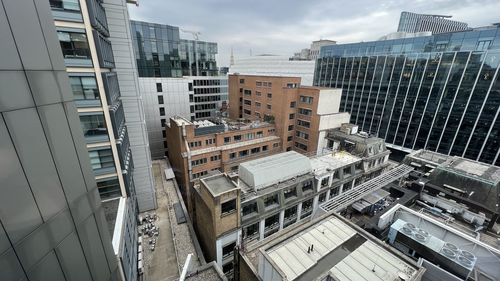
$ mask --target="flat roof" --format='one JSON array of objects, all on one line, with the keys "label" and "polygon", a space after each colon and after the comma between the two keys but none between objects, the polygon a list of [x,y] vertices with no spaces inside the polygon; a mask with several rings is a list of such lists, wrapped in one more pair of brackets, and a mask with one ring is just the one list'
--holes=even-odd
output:
[{"label": "flat roof", "polygon": [[218,174],[216,175],[200,179],[200,181],[204,184],[214,197],[229,191],[237,188],[237,186],[227,177],[223,174]]},{"label": "flat roof", "polygon": [[312,169],[315,176],[322,176],[331,172],[328,170],[333,170],[350,165],[353,163],[361,161],[362,159],[356,156],[350,154],[346,152],[334,152],[328,154],[310,159]]},{"label": "flat roof", "polygon": [[421,149],[407,155],[407,157],[411,157],[413,158],[422,160],[432,162],[436,164],[440,164],[443,163],[452,157],[450,156],[435,152],[422,149]]},{"label": "flat roof", "polygon": [[365,136],[359,133],[353,134],[347,134],[339,129],[338,128],[336,129],[332,129],[328,131],[327,138],[329,138],[336,137],[348,140],[357,143],[363,143],[367,144],[372,143],[383,142],[383,139],[377,137],[372,135],[367,135]]},{"label": "flat roof", "polygon": [[312,171],[309,159],[305,156],[294,151],[289,151],[291,152],[280,153],[250,161],[240,164],[238,173],[240,180],[249,186],[257,190],[279,182],[305,174],[309,173]]},{"label": "flat roof", "polygon": [[500,181],[500,168],[493,165],[488,164],[475,161],[464,158],[458,157],[452,157],[452,158],[440,165],[437,169],[445,170],[462,174],[462,175],[474,178],[479,178],[484,181],[487,181],[493,185],[497,185]]},{"label": "flat roof", "polygon": [[[417,274],[417,268],[413,265],[395,255],[388,250],[371,241],[335,216],[330,216],[307,228],[295,235],[264,250],[266,258],[274,263],[274,266],[278,268],[287,280],[314,280],[322,276],[330,275],[337,280],[398,280],[398,276],[403,273],[411,278]],[[308,251],[313,244],[313,250]]]}]

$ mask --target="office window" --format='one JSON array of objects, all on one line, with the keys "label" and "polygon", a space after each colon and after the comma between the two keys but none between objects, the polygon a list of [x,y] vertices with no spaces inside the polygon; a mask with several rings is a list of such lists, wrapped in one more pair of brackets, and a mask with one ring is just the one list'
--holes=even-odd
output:
[{"label": "office window", "polygon": [[297,125],[308,128],[310,128],[310,122],[301,120],[297,120]]},{"label": "office window", "polygon": [[262,151],[267,151],[268,149],[268,145],[266,145],[262,147]]},{"label": "office window", "polygon": [[99,90],[98,90],[95,77],[76,76],[69,77],[72,90],[75,100],[100,100]]},{"label": "office window", "polygon": [[216,156],[211,156],[210,159],[210,161],[217,161],[221,159],[220,156],[221,155],[214,155]]},{"label": "office window", "polygon": [[273,195],[269,195],[265,197],[264,198],[264,205],[266,208],[275,205],[279,205],[278,194],[271,194]]},{"label": "office window", "polygon": [[234,249],[236,245],[236,242],[233,242],[227,245],[222,248],[222,255],[223,259],[230,257],[233,253]]},{"label": "office window", "polygon": [[288,143],[290,141],[292,141],[293,137],[294,136],[288,136],[287,139]]},{"label": "office window", "polygon": [[164,104],[164,101],[163,96],[159,95],[158,98],[158,103],[160,104]]},{"label": "office window", "polygon": [[243,112],[244,114],[251,115],[251,111],[246,109],[244,109]]},{"label": "office window", "polygon": [[290,103],[290,108],[295,108],[296,106],[296,102],[294,101]]},{"label": "office window", "polygon": [[331,198],[338,195],[339,193],[339,186],[337,186],[330,189],[330,198]]},{"label": "office window", "polygon": [[308,138],[309,140],[309,134],[299,131],[296,131],[296,136],[307,140]]},{"label": "office window", "polygon": [[207,163],[207,158],[200,158],[202,159],[192,160],[191,162],[192,166],[197,166]]},{"label": "office window", "polygon": [[80,116],[80,120],[84,135],[84,137],[88,140],[98,137],[106,136],[104,140],[108,140],[108,134],[104,117],[102,113],[99,114],[85,115]]},{"label": "office window", "polygon": [[272,98],[272,93],[267,93],[267,98]]},{"label": "office window", "polygon": [[259,223],[257,222],[245,228],[244,229],[243,234],[243,238],[246,239],[257,235],[259,231]]},{"label": "office window", "polygon": [[256,137],[259,138],[263,137],[263,131],[260,131],[256,132]]},{"label": "office window", "polygon": [[257,102],[255,103],[256,107],[260,107],[259,108],[261,107],[261,103],[259,102]]},{"label": "office window", "polygon": [[310,104],[314,103],[313,102],[313,97],[305,96],[300,96],[300,102]]},{"label": "office window", "polygon": [[261,96],[261,92],[260,91],[256,91],[256,96]]},{"label": "office window", "polygon": [[236,209],[236,199],[235,199],[228,201],[221,204],[221,216],[229,214],[235,211]]},{"label": "office window", "polygon": [[244,157],[248,155],[249,153],[249,151],[248,150],[244,150],[239,152],[239,157]]},{"label": "office window", "polygon": [[299,108],[298,113],[299,111],[299,114],[305,115],[309,116],[312,115],[312,110],[309,109]]},{"label": "office window", "polygon": [[279,147],[279,143],[274,143],[273,146],[273,148],[275,148]]},{"label": "office window", "polygon": [[157,92],[162,92],[162,84],[160,83],[156,83],[156,86]]},{"label": "office window", "polygon": [[245,98],[244,103],[246,105],[251,105],[251,100],[246,100]]},{"label": "office window", "polygon": [[301,144],[303,143],[295,142],[295,147],[296,147],[303,150],[307,151],[308,148],[307,145]]},{"label": "office window", "polygon": [[255,147],[257,148],[253,148],[250,150],[251,154],[259,153],[261,149],[260,147]]},{"label": "office window", "polygon": [[[257,87],[261,87],[262,86],[262,82],[257,81],[256,84]],[[266,84],[267,84],[267,83],[266,82]]]},{"label": "office window", "polygon": [[108,178],[100,180],[97,181],[97,185],[98,189],[101,199],[109,199],[121,197],[121,192],[120,185],[118,180],[119,179],[115,177],[113,178]]},{"label": "office window", "polygon": [[243,138],[242,137],[241,135],[236,135],[234,136],[233,137],[234,141],[239,141]]},{"label": "office window", "polygon": [[296,187],[294,187],[284,191],[284,198],[287,199],[292,198],[290,197],[295,197],[297,196],[297,192]]},{"label": "office window", "polygon": [[268,87],[272,87],[272,82],[268,82]]},{"label": "office window", "polygon": [[76,11],[80,11],[79,1],[77,0],[49,0],[50,5],[52,9],[57,10],[65,10]]},{"label": "office window", "polygon": [[289,114],[289,120],[291,120],[295,118],[295,114]]},{"label": "office window", "polygon": [[105,168],[115,167],[112,153],[111,149],[101,149],[103,150],[99,150],[89,151],[89,155],[92,168],[94,171]]},{"label": "office window", "polygon": [[312,181],[308,181],[304,183],[303,184],[302,191],[304,192],[308,192],[313,190],[313,183]]},{"label": "office window", "polygon": [[247,96],[251,96],[251,90],[246,90],[245,88],[244,93],[244,95]]},{"label": "office window", "polygon": [[241,79],[239,80],[240,84],[244,84],[245,82],[245,80],[243,79]]},{"label": "office window", "polygon": [[322,203],[326,201],[326,197],[327,193],[325,192],[321,194],[320,194],[318,199],[319,203]]},{"label": "office window", "polygon": [[257,204],[256,202],[252,202],[248,204],[242,206],[242,215],[245,216],[249,215],[258,211],[257,208]]},{"label": "office window", "polygon": [[288,127],[288,131],[292,131],[294,127],[293,125],[289,125]]},{"label": "office window", "polygon": [[267,109],[271,110],[272,108],[273,107],[269,104],[267,104]]},{"label": "office window", "polygon": [[72,32],[62,31],[57,31],[58,37],[64,58],[83,59],[91,59],[91,55],[87,40],[87,37],[85,33]]},{"label": "office window", "polygon": [[224,142],[225,144],[230,142],[230,137],[224,137]]},{"label": "office window", "polygon": [[165,109],[162,107],[159,108],[160,116],[165,116]]},{"label": "office window", "polygon": [[166,136],[166,131],[164,130],[162,130],[162,135],[164,139]]},{"label": "office window", "polygon": [[234,153],[230,153],[229,156],[229,158],[232,159],[236,158],[236,153],[232,152]]}]

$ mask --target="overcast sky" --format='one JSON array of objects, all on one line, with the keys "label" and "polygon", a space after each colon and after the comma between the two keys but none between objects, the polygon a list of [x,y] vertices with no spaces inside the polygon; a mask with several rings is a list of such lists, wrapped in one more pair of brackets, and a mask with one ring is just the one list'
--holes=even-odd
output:
[{"label": "overcast sky", "polygon": [[[310,45],[311,41],[321,38],[335,40],[339,43],[343,43],[375,40],[388,33],[396,31],[401,11],[453,15],[454,20],[466,22],[472,27],[488,25],[495,22],[500,22],[500,0],[390,0],[353,0],[349,1],[327,0],[163,0],[139,0],[139,7],[130,6],[129,10],[132,19],[172,25],[201,32],[200,40],[219,43],[218,66],[225,66],[229,64],[230,51],[233,47],[235,57],[243,57],[265,53],[290,56],[295,52]],[[192,35],[181,32],[181,38],[191,39]]]}]

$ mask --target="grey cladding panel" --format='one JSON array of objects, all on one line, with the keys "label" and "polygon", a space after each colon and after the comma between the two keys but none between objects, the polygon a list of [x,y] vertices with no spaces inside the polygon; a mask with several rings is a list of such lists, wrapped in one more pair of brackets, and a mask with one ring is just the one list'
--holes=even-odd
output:
[{"label": "grey cladding panel", "polygon": [[10,70],[21,69],[21,65],[19,57],[12,35],[3,6],[4,5],[0,5],[0,51],[0,70]]},{"label": "grey cladding panel", "polygon": [[59,212],[66,207],[65,199],[59,179],[38,115],[33,107],[28,109],[18,110],[4,113],[4,118],[13,140],[19,157],[34,196],[44,220],[47,220]]},{"label": "grey cladding panel", "polygon": [[109,277],[110,273],[103,248],[100,236],[97,227],[94,216],[90,216],[89,218],[77,227],[78,232],[82,245],[84,252],[90,267],[93,278],[96,281],[106,281]]},{"label": "grey cladding panel", "polygon": [[0,224],[0,255],[2,255],[7,249],[11,247],[10,243],[8,240],[8,238],[2,226]]},{"label": "grey cladding panel", "polygon": [[[21,239],[43,222],[32,195],[15,150],[4,122],[3,118],[0,117],[0,149],[1,153],[0,162],[0,218],[12,242],[15,243]],[[22,205],[22,209],[18,208]],[[17,200],[12,200],[14,198]]]},{"label": "grey cladding panel", "polygon": [[54,252],[52,251],[47,255],[46,255],[41,262],[37,264],[35,268],[28,272],[28,276],[30,281],[48,281],[46,280],[55,281],[65,281],[64,275]]},{"label": "grey cladding panel", "polygon": [[22,279],[22,278],[26,278],[24,274],[21,266],[13,250],[11,249],[0,256],[0,273],[3,281],[18,281]]},{"label": "grey cladding panel", "polygon": [[51,105],[43,106],[39,107],[39,112],[43,127],[58,170],[59,174],[68,202],[71,203],[86,192],[85,182],[84,181],[75,149],[68,125],[65,113],[61,104],[55,104]]},{"label": "grey cladding panel", "polygon": [[55,73],[52,71],[26,71],[26,74],[34,100],[37,106],[61,102],[62,98],[55,76]]},{"label": "grey cladding panel", "polygon": [[61,242],[61,243],[56,250],[57,255],[61,263],[61,266],[68,280],[69,281],[86,281],[92,279],[80,244],[77,237],[76,233],[71,233],[65,240]]},{"label": "grey cladding panel", "polygon": [[24,68],[28,70],[50,70],[52,67],[48,54],[41,28],[39,23],[36,9],[33,1],[3,0],[4,6],[14,37]]},{"label": "grey cladding panel", "polygon": [[33,107],[34,105],[33,99],[30,92],[26,77],[23,71],[0,71],[0,87],[1,91],[0,98],[0,112],[8,111],[22,108]]}]

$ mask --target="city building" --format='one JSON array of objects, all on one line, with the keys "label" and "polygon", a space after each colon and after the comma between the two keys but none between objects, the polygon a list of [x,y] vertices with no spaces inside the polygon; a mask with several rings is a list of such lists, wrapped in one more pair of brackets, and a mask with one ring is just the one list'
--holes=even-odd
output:
[{"label": "city building", "polygon": [[179,78],[139,78],[139,82],[140,92],[143,93],[147,129],[152,159],[159,159],[165,157],[168,150],[165,140],[166,134],[166,125],[172,117],[179,116],[191,121],[210,119],[227,115],[226,111],[228,103],[228,80],[226,76],[186,76]]},{"label": "city building", "polygon": [[234,63],[230,65],[228,74],[257,75],[268,76],[301,77],[301,84],[307,86],[312,86],[314,73],[314,68],[315,62],[308,60],[290,60],[287,56],[265,55],[257,55],[259,56],[241,57],[234,58]]},{"label": "city building", "polygon": [[[193,220],[194,227],[207,260],[215,260],[227,275],[233,271],[233,249],[237,246],[243,249],[248,245],[261,241],[271,235],[298,223],[308,222],[314,217],[320,204],[352,190],[356,190],[358,185],[373,177],[373,170],[363,165],[363,158],[357,157],[346,152],[331,153],[312,158],[290,151],[269,156],[241,163],[238,169],[238,175],[217,174],[204,176],[195,185],[193,195],[194,199]],[[386,161],[377,165],[382,169],[387,165]]]},{"label": "city building", "polygon": [[298,60],[310,60],[315,61],[319,56],[321,47],[324,46],[336,44],[336,41],[331,40],[321,39],[322,40],[317,40],[312,42],[309,48],[302,49],[300,52],[294,54],[294,56],[289,59],[293,61]]},{"label": "city building", "polygon": [[113,47],[112,49],[115,63],[115,67],[113,71],[116,72],[121,101],[126,122],[127,132],[129,138],[131,154],[133,157],[133,178],[139,213],[157,208],[156,196],[154,188],[154,181],[152,171],[152,166],[146,119],[145,120],[144,96],[140,89],[132,41],[132,34],[128,11],[127,4],[136,4],[136,1],[126,0],[104,0],[103,5],[106,12],[106,19],[109,24],[109,40]]},{"label": "city building", "polygon": [[424,149],[450,155],[455,155],[491,164],[500,165],[500,147],[499,143],[500,121],[499,115],[500,99],[498,93],[500,86],[498,71],[500,47],[500,30],[497,26],[475,30],[401,39],[325,46],[322,50],[316,66],[314,86],[342,88],[340,111],[348,111],[351,115],[350,123],[358,125],[361,130],[385,139],[388,147],[406,153],[420,149]]},{"label": "city building", "polygon": [[237,263],[239,280],[260,281],[277,280],[380,280],[388,281],[397,280],[423,280],[424,268],[415,262],[371,235],[342,217],[335,214],[329,214],[302,225],[294,227],[280,235],[274,235],[261,242],[240,250],[238,254],[239,259]]},{"label": "city building", "polygon": [[445,218],[436,211],[432,212],[427,209],[422,210],[410,208],[397,204],[382,215],[378,220],[378,226],[382,229],[388,229],[388,243],[408,256],[414,259],[426,269],[421,280],[500,280],[500,250],[498,250],[497,238],[474,231],[474,226],[470,230],[465,226]]},{"label": "city building", "polygon": [[137,21],[131,21],[132,34],[134,43],[134,48],[136,61],[139,77],[171,77],[178,78],[184,76],[218,76],[218,71],[215,56],[217,53],[217,44],[213,43],[196,40],[190,40],[180,39],[179,27],[167,25]]},{"label": "city building", "polygon": [[[123,280],[107,228],[97,184],[86,145],[65,64],[48,1],[11,1],[1,0],[0,5],[0,47],[1,51],[0,68],[0,83],[2,90],[0,97],[0,178],[2,194],[0,198],[0,275],[2,280]],[[73,9],[80,7],[71,5],[74,1],[61,1]],[[87,1],[81,1],[83,8]]]},{"label": "city building", "polygon": [[349,114],[338,110],[341,96],[341,89],[331,89],[306,86],[301,86],[301,77],[260,76],[232,74],[229,77],[229,116],[233,119],[243,118],[250,120],[261,120],[275,123],[277,135],[281,138],[283,145],[283,151],[295,150],[304,154],[313,155],[321,152],[323,148],[327,131],[333,128],[338,128],[343,123],[349,123]]},{"label": "city building", "polygon": [[399,22],[397,31],[410,33],[425,32],[429,31],[435,34],[458,31],[464,31],[469,29],[467,23],[452,20],[448,19],[453,16],[438,15],[426,14],[421,14],[404,11],[401,14]]},{"label": "city building", "polygon": [[187,206],[190,211],[192,210],[191,197],[191,188],[193,181],[213,171],[219,171],[228,173],[237,171],[238,165],[242,162],[276,153],[281,152],[281,140],[276,134],[275,125],[263,122],[244,123],[222,121],[217,124],[209,121],[197,121],[191,122],[183,117],[171,117],[165,127],[168,137],[165,141],[169,148],[168,157]]},{"label": "city building", "polygon": [[[445,155],[431,151],[419,150],[407,155],[403,162],[415,168],[423,177],[420,181],[421,189],[434,196],[438,194],[442,198],[453,200],[455,202],[467,205],[467,213],[470,211],[477,213],[482,213],[482,220],[487,222],[487,228],[492,229],[499,220],[500,212],[500,168],[496,166],[474,161],[460,157]],[[462,208],[454,208],[459,211]]]}]

